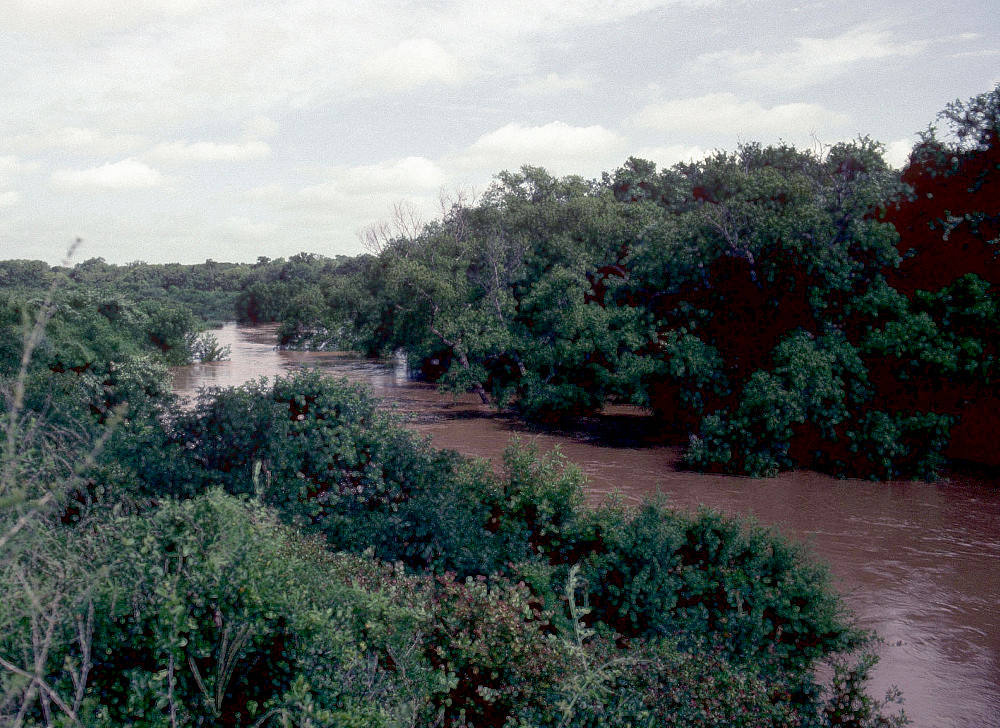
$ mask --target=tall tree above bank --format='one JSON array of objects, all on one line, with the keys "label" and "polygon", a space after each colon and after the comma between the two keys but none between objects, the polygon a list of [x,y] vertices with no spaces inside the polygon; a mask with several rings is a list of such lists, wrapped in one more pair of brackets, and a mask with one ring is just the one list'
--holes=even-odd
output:
[{"label": "tall tree above bank", "polygon": [[950,103],[938,118],[947,125],[943,135],[934,126],[922,135],[902,175],[910,194],[888,209],[887,217],[900,232],[901,265],[887,275],[891,285],[905,296],[913,313],[907,328],[909,343],[878,372],[880,390],[890,397],[913,400],[916,406],[950,415],[956,419],[947,453],[953,457],[1000,465],[994,437],[1000,426],[1000,398],[997,394],[998,361],[1000,357],[1000,84],[991,91],[968,100]]}]

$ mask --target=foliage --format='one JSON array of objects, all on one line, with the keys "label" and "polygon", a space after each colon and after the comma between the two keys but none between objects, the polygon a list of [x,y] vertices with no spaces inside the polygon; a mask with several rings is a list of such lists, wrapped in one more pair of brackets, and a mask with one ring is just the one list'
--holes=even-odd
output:
[{"label": "foliage", "polygon": [[110,574],[97,608],[99,616],[94,635],[94,665],[90,686],[101,720],[115,725],[144,723],[159,714],[163,724],[251,724],[267,714],[289,716],[307,709],[323,721],[380,725],[414,714],[439,681],[412,644],[426,617],[419,607],[409,607],[390,595],[349,585],[352,563],[281,525],[263,508],[214,492],[190,501],[162,504],[152,515],[113,518],[97,527],[114,535],[102,557],[110,563]]},{"label": "foliage", "polygon": [[[374,230],[372,255],[333,259],[307,254],[253,264],[110,265],[99,258],[54,268],[34,260],[0,262],[0,447],[0,721],[14,725],[186,725],[897,726],[906,718],[864,691],[872,666],[869,637],[852,627],[823,570],[808,553],[771,531],[708,511],[688,515],[651,502],[634,511],[584,508],[580,472],[559,455],[512,443],[499,467],[435,450],[384,412],[366,390],[311,372],[206,393],[184,409],[167,392],[166,365],[225,356],[215,339],[198,331],[209,317],[279,322],[283,345],[406,353],[422,375],[535,419],[554,422],[624,401],[650,408],[669,431],[687,440],[689,465],[761,476],[803,465],[864,478],[933,477],[946,456],[995,459],[998,310],[998,88],[942,112],[950,137],[929,128],[900,174],[885,165],[880,145],[864,138],[816,152],[751,144],[666,170],[635,157],[600,180],[553,176],[534,166],[499,174],[481,199],[448,201],[435,222]],[[815,667],[831,661],[834,677],[825,692],[816,682]]]},{"label": "foliage", "polygon": [[865,693],[865,684],[878,660],[871,652],[863,652],[852,659],[845,657],[837,657],[833,663],[834,675],[827,700],[823,710],[824,726],[851,728],[899,728],[910,723],[903,710],[891,714],[886,711],[893,706],[902,703],[902,697],[898,689],[890,689],[882,701]]},{"label": "foliage", "polygon": [[965,102],[954,101],[940,115],[950,132],[942,138],[932,126],[914,149],[903,175],[909,193],[887,208],[887,217],[900,232],[901,265],[887,275],[890,284],[904,296],[910,311],[876,329],[875,347],[887,344],[893,347],[874,378],[882,398],[878,407],[892,412],[899,397],[917,413],[930,413],[951,420],[950,443],[944,451],[949,456],[1000,465],[989,438],[1000,424],[995,382],[1000,332],[996,315],[1000,278],[1000,210],[996,186],[1000,171],[1000,85]]},{"label": "foliage", "polygon": [[706,510],[693,516],[648,502],[630,519],[613,510],[594,514],[588,528],[599,535],[600,547],[582,561],[592,619],[627,637],[661,637],[681,635],[693,640],[708,639],[718,648],[737,660],[752,661],[763,668],[803,676],[813,662],[829,651],[845,648],[856,638],[829,589],[827,576],[801,549],[760,527],[741,524]]},{"label": "foliage", "polygon": [[438,578],[433,598],[434,619],[428,652],[431,662],[447,676],[452,687],[442,702],[443,714],[447,722],[454,725],[503,725],[512,714],[527,708],[545,709],[551,688],[565,679],[566,645],[548,632],[548,616],[525,586],[506,583],[482,576],[459,583],[445,575]]},{"label": "foliage", "polygon": [[170,426],[167,454],[171,467],[143,466],[143,492],[189,496],[217,484],[233,494],[259,494],[263,501],[279,508],[287,519],[322,533],[333,547],[359,552],[372,547],[382,559],[404,561],[412,565],[479,573],[489,566],[480,560],[490,552],[488,548],[472,548],[457,541],[463,524],[487,521],[483,506],[469,495],[476,482],[458,470],[455,455],[435,451],[396,424],[392,418],[376,409],[376,402],[361,388],[308,371],[268,384],[263,381],[204,395],[193,409],[178,413]]},{"label": "foliage", "polygon": [[[25,313],[19,365],[10,379],[0,378],[4,405],[0,422],[0,623],[3,634],[0,651],[0,720],[15,726],[37,721],[40,712],[49,725],[54,719],[75,721],[83,700],[89,673],[94,610],[92,594],[100,568],[59,531],[60,514],[65,521],[87,472],[106,441],[113,422],[107,422],[102,433],[89,428],[75,429],[72,416],[67,423],[47,419],[46,412],[31,408],[29,400],[33,395],[31,361],[34,353],[44,341],[46,328],[53,313],[53,301],[59,279],[54,277],[33,317]],[[64,683],[53,688],[56,679]]]},{"label": "foliage", "polygon": [[[123,427],[115,462],[125,468],[139,452],[167,463],[132,471],[129,498],[100,469],[87,471],[92,482],[113,489],[94,503],[82,503],[77,518],[23,534],[31,548],[0,579],[5,594],[0,655],[34,655],[26,668],[4,662],[8,700],[36,722],[55,706],[81,725],[281,724],[408,725],[582,725],[652,720],[716,726],[739,717],[747,726],[819,713],[817,692],[807,677],[816,661],[853,643],[821,574],[797,551],[765,532],[708,513],[693,518],[652,506],[633,516],[613,509],[594,514],[582,510],[580,473],[559,458],[512,445],[501,472],[434,451],[404,432],[358,388],[308,372],[287,379],[205,394],[194,410]],[[29,643],[33,620],[49,620],[52,638]],[[584,573],[587,613],[576,604],[576,573]],[[555,595],[575,562],[566,602]],[[30,592],[18,584],[18,573],[34,573]],[[325,540],[302,535],[303,530],[319,531]]]},{"label": "foliage", "polygon": [[788,705],[773,699],[771,692],[775,686],[757,674],[752,667],[731,663],[718,654],[695,653],[679,650],[670,640],[657,640],[638,644],[627,651],[616,648],[608,639],[596,639],[586,649],[588,663],[564,686],[565,693],[557,698],[559,711],[536,712],[521,725],[544,725],[586,728],[601,726],[625,727],[630,726],[697,726],[701,728],[739,726],[744,728],[801,725],[801,718]]},{"label": "foliage", "polygon": [[504,452],[502,477],[493,481],[492,487],[480,496],[489,510],[489,521],[484,525],[503,545],[503,556],[506,560],[525,561],[539,555],[548,556],[565,549],[575,539],[575,526],[582,508],[582,492],[583,476],[578,467],[571,464],[556,450],[540,456],[535,446],[523,446],[515,437]]}]

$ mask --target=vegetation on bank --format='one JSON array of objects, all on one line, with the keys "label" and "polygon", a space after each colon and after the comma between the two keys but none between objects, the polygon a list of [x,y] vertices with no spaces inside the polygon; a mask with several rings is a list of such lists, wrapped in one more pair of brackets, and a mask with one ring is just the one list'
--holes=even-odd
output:
[{"label": "vegetation on bank", "polygon": [[[650,503],[634,514],[612,506],[596,511],[581,508],[581,473],[559,457],[512,445],[500,470],[430,448],[379,409],[366,391],[315,372],[204,394],[193,409],[181,410],[168,394],[108,386],[122,400],[110,413],[72,404],[90,396],[84,373],[52,373],[75,378],[41,406],[32,378],[15,374],[4,411],[0,493],[0,720],[12,725],[590,726],[594,725],[819,726],[898,724],[862,691],[868,662],[845,661],[870,639],[851,626],[822,569],[798,547],[762,528],[705,512],[687,516]],[[829,692],[816,683],[814,667],[832,661],[843,679]]]},{"label": "vegetation on bank", "polygon": [[[595,412],[609,402],[629,402],[648,408],[688,446],[686,459],[694,468],[763,475],[801,466],[860,478],[933,477],[945,455],[1000,465],[986,438],[1000,426],[997,387],[1000,263],[1000,87],[942,113],[951,135],[943,138],[932,128],[925,133],[901,173],[886,167],[879,145],[865,139],[816,152],[754,145],[663,170],[636,158],[599,181],[553,177],[537,167],[500,175],[478,202],[453,204],[432,224],[374,237],[381,249],[361,269],[329,288],[324,307],[298,307],[281,318],[288,341],[352,346],[374,353],[404,348],[430,379],[542,420]],[[344,291],[364,292],[360,307]]]},{"label": "vegetation on bank", "polygon": [[[186,410],[169,394],[166,365],[222,354],[196,330],[232,305],[245,319],[280,321],[288,344],[408,350],[429,377],[540,419],[594,412],[611,400],[646,405],[687,439],[692,466],[761,474],[796,465],[877,477],[931,473],[944,453],[975,454],[976,438],[996,418],[998,171],[1000,87],[944,113],[956,136],[944,142],[929,130],[900,177],[867,139],[818,154],[754,145],[665,171],[636,158],[600,181],[552,177],[538,168],[502,174],[479,202],[454,204],[438,222],[370,237],[379,254],[335,261],[306,254],[252,265],[112,266],[93,259],[70,269],[14,260],[0,265],[0,718],[3,724],[67,726],[894,726],[905,720],[865,692],[871,638],[853,627],[821,566],[799,547],[766,529],[708,511],[686,515],[651,502],[636,510],[582,508],[580,472],[560,458],[513,444],[499,468],[433,449],[379,409],[367,391],[314,372],[204,394]],[[831,685],[817,684],[816,667],[833,664]]]},{"label": "vegetation on bank", "polygon": [[[665,170],[635,157],[601,179],[555,178],[537,167],[502,173],[478,201],[457,200],[443,209],[441,218],[420,227],[407,216],[365,234],[372,254],[331,259],[309,254],[252,264],[132,265],[122,268],[91,259],[67,271],[79,296],[131,296],[160,311],[149,335],[166,351],[186,355],[175,343],[184,304],[198,317],[279,322],[283,346],[314,348],[352,348],[374,355],[403,349],[424,377],[543,422],[594,413],[609,403],[626,402],[649,408],[668,434],[687,445],[686,461],[696,469],[765,475],[800,466],[857,478],[933,477],[946,457],[1000,465],[988,438],[1000,425],[996,380],[1000,332],[997,181],[1000,156],[1000,87],[942,112],[947,134],[928,129],[901,172],[886,166],[879,145],[865,138],[816,153],[754,144]],[[40,286],[59,272],[35,261],[0,262],[4,288]]]}]

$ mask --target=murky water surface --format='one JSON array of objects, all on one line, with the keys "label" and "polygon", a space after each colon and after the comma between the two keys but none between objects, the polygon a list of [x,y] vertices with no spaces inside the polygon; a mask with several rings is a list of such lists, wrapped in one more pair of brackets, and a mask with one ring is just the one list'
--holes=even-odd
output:
[{"label": "murky water surface", "polygon": [[[281,375],[302,366],[317,366],[370,386],[435,445],[473,456],[497,458],[515,433],[545,449],[557,446],[589,476],[588,498],[595,503],[614,492],[635,503],[660,491],[679,508],[694,509],[703,504],[729,514],[750,515],[807,544],[830,565],[837,586],[863,626],[875,629],[885,641],[875,679],[878,694],[895,684],[904,692],[906,711],[917,728],[980,728],[1000,726],[1000,480],[970,472],[954,472],[941,483],[898,482],[884,483],[837,479],[809,472],[794,472],[766,481],[679,471],[679,447],[616,447],[591,441],[587,436],[536,434],[513,418],[498,416],[472,395],[456,398],[438,393],[432,385],[408,380],[402,362],[381,364],[338,353],[277,351],[272,327],[246,328],[229,325],[215,332],[221,343],[232,346],[231,360],[175,369],[174,390],[189,397],[200,387],[237,385],[255,377]],[[640,429],[643,421],[625,410],[613,423],[614,430]]]}]

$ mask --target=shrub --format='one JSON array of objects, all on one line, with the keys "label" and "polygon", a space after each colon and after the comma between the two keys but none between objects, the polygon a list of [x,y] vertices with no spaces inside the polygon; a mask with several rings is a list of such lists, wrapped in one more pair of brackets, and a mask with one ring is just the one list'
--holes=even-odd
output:
[{"label": "shrub", "polygon": [[858,637],[848,626],[825,572],[803,550],[761,527],[743,524],[708,510],[690,515],[649,502],[630,519],[608,509],[594,516],[589,528],[598,533],[602,549],[582,561],[592,620],[627,638],[680,637],[682,646],[695,646],[701,638],[738,661],[751,661],[775,672],[803,675],[823,656],[851,645]]},{"label": "shrub", "polygon": [[170,478],[169,468],[162,477],[144,484],[148,493],[190,496],[215,484],[234,494],[259,492],[263,501],[278,508],[286,519],[323,534],[333,548],[359,552],[372,547],[381,559],[402,560],[414,567],[482,574],[493,562],[482,557],[490,548],[463,542],[469,524],[485,524],[488,515],[473,491],[482,487],[477,470],[460,467],[456,454],[437,451],[404,429],[388,414],[378,411],[376,401],[361,387],[314,372],[302,372],[269,384],[265,380],[203,395],[193,410],[179,414],[171,425],[171,440],[186,463],[181,479]]},{"label": "shrub", "polygon": [[534,445],[523,446],[515,437],[504,451],[501,477],[492,479],[492,488],[481,494],[490,512],[489,520],[485,525],[502,543],[504,561],[522,561],[540,556],[547,561],[569,544],[575,523],[583,504],[583,475],[578,467],[568,462],[557,449],[541,455]]},{"label": "shrub", "polygon": [[553,697],[554,709],[523,715],[521,725],[561,726],[568,728],[651,728],[655,727],[700,728],[779,728],[801,725],[800,718],[787,703],[773,700],[773,692],[782,688],[781,684],[762,678],[752,666],[732,662],[719,652],[693,653],[679,649],[672,640],[635,641],[628,650],[617,649],[611,640],[598,639],[588,646],[586,659],[560,688],[563,692]]},{"label": "shrub", "polygon": [[427,647],[431,662],[448,677],[450,689],[440,700],[446,725],[502,726],[509,717],[529,707],[545,711],[551,690],[565,677],[568,653],[565,644],[553,636],[548,614],[525,586],[483,576],[457,583],[450,574],[438,577],[433,597],[434,616]]},{"label": "shrub", "polygon": [[215,491],[185,502],[167,501],[156,510],[137,517],[113,517],[98,528],[112,534],[100,555],[109,565],[109,578],[100,593],[93,645],[94,664],[88,690],[93,711],[113,725],[196,724],[251,725],[264,714],[287,715],[308,710],[328,723],[379,725],[418,712],[441,681],[415,647],[428,613],[407,598],[413,589],[380,590],[384,584],[406,578],[389,570],[363,588],[349,584],[354,572],[372,569],[360,560],[330,554],[319,544],[278,523],[270,510]]}]

